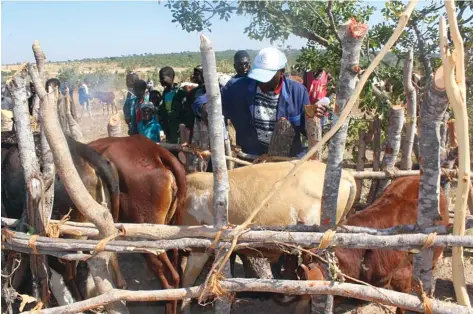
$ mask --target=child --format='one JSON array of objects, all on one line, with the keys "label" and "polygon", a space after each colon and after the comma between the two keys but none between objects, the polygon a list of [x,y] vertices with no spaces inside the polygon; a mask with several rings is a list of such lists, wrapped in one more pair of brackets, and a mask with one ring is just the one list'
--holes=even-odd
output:
[{"label": "child", "polygon": [[142,118],[141,105],[144,103],[149,101],[148,97],[144,97],[147,89],[147,85],[146,81],[142,80],[138,80],[134,82],[133,92],[135,97],[130,99],[131,105],[130,112],[131,122],[131,126],[129,135],[138,134],[138,125]]},{"label": "child", "polygon": [[124,114],[125,120],[129,128],[129,135],[131,131],[131,106],[134,101],[135,97],[133,93],[133,91],[134,83],[139,80],[139,78],[137,74],[133,72],[131,72],[127,74],[126,79],[126,85],[128,90],[123,108],[123,112]]},{"label": "child", "polygon": [[158,143],[165,139],[164,132],[162,132],[161,126],[155,119],[153,115],[154,107],[153,103],[147,102],[141,105],[142,118],[138,125],[139,134],[143,135],[157,143]]},{"label": "child", "polygon": [[171,67],[163,67],[159,72],[160,83],[164,88],[162,99],[158,114],[160,122],[162,126],[168,142],[177,144],[179,141],[179,125],[184,124],[188,129],[192,129],[194,118],[192,110],[186,99],[187,93],[183,88],[181,88],[174,83],[175,73]]},{"label": "child", "polygon": [[84,112],[86,109],[89,115],[89,118],[91,118],[91,113],[89,104],[89,100],[91,97],[89,94],[88,89],[88,85],[87,87],[88,82],[85,78],[84,81],[82,85],[81,84],[78,91],[79,97],[79,103],[82,107],[82,113],[81,118],[84,114]]}]

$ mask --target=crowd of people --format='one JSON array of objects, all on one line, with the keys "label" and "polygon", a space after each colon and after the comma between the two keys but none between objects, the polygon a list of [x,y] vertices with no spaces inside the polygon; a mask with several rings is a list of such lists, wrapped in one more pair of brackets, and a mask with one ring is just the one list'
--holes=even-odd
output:
[{"label": "crowd of people", "polygon": [[[220,82],[224,121],[230,120],[236,131],[236,143],[246,153],[258,155],[266,154],[277,120],[286,119],[293,125],[296,134],[291,151],[291,156],[297,156],[304,152],[300,134],[305,134],[305,105],[316,105],[317,118],[325,118],[330,110],[330,103],[334,93],[329,86],[331,79],[330,75],[321,69],[305,73],[304,84],[288,78],[286,73],[287,59],[284,53],[273,47],[261,49],[252,62],[249,53],[241,49],[234,55],[234,67],[236,74],[227,82]],[[154,89],[154,82],[141,80],[136,73],[128,73],[126,77],[128,92],[123,108],[125,119],[129,127],[129,134],[141,134],[156,142],[179,143],[179,125],[184,124],[192,136],[195,119],[206,121],[207,115],[206,105],[207,99],[202,66],[198,65],[193,69],[192,80],[197,86],[190,90],[176,83],[174,70],[167,66],[160,69],[159,74],[160,83],[164,89],[162,95]]]}]

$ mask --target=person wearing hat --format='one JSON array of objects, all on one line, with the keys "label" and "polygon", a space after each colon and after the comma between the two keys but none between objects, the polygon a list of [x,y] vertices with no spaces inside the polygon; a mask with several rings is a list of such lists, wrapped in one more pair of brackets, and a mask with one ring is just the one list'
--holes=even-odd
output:
[{"label": "person wearing hat", "polygon": [[[237,144],[245,153],[260,155],[267,153],[276,122],[281,119],[287,119],[294,127],[295,135],[289,156],[299,156],[304,150],[301,139],[301,134],[305,134],[305,121],[304,106],[310,104],[308,92],[305,86],[295,81],[285,78],[284,74],[287,63],[287,58],[281,51],[272,47],[261,49],[255,58],[248,76],[228,83],[222,90],[222,107],[225,118],[230,119],[235,129]],[[323,102],[318,104],[317,116],[322,117],[329,108]]]},{"label": "person wearing hat", "polygon": [[154,112],[154,104],[151,102],[146,102],[141,105],[142,118],[138,125],[138,133],[152,140],[157,143],[161,142],[165,139],[164,132],[163,132],[160,124],[155,120],[153,112]]}]

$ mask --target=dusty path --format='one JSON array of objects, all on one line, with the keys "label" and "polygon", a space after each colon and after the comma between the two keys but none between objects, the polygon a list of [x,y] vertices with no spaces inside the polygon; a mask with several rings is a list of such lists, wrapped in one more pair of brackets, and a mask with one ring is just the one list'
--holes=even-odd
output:
[{"label": "dusty path", "polygon": [[[151,290],[160,289],[160,285],[152,272],[149,271],[142,256],[138,254],[120,254],[119,259],[120,265],[126,279],[130,290]],[[285,308],[271,300],[264,300],[243,298],[235,300],[232,313],[239,314],[278,314],[293,313],[295,309],[295,303]],[[106,127],[108,122],[108,115],[102,115],[102,110],[100,106],[92,104],[92,118],[85,117],[79,121],[84,135],[84,141],[89,142],[99,138],[108,136]],[[438,279],[436,285],[436,298],[446,301],[455,301],[455,296],[451,279],[451,252],[447,251],[444,258],[439,263],[437,269]],[[140,302],[127,303],[131,314],[147,314],[164,313],[164,306],[158,303]],[[369,314],[380,313],[390,313],[392,309],[373,304],[356,307],[350,306],[346,306],[336,309],[336,313],[348,313],[352,312]],[[467,281],[470,298],[473,299],[473,251],[465,251],[465,262]],[[213,313],[213,305],[208,305],[204,307],[194,303],[192,306],[192,313]],[[243,270],[240,264],[237,264],[236,271],[238,277],[244,277]],[[127,136],[127,130],[123,123],[122,128],[122,135]],[[352,308],[352,310],[347,312],[347,308]],[[121,103],[117,105],[121,110]],[[80,108],[78,108],[78,113],[80,117]]]}]

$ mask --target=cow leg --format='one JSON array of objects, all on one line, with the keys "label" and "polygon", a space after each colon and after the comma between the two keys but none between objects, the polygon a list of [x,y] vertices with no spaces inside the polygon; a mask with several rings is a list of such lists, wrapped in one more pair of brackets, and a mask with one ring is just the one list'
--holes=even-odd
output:
[{"label": "cow leg", "polygon": [[[161,261],[159,257],[164,258],[160,257],[164,254],[167,258],[167,253],[162,253],[158,257],[150,254],[144,254],[144,256],[149,268],[155,273],[158,279],[161,283],[162,289],[169,289],[173,288],[169,283],[165,275],[164,270],[165,264]],[[165,311],[166,314],[175,314],[177,310],[177,301],[175,300],[166,302]]]},{"label": "cow leg", "polygon": [[[187,259],[187,264],[184,273],[182,281],[182,287],[185,288],[192,286],[196,281],[210,257],[210,255],[206,253],[191,252]],[[189,313],[190,307],[191,299],[183,299],[181,307],[181,311]]]},{"label": "cow leg", "polygon": [[[168,255],[166,251],[165,253],[160,254],[158,257],[162,262],[166,266],[170,273],[170,275],[174,283],[173,287],[177,286],[179,284],[180,278],[180,277],[177,271],[179,264],[178,266],[178,262],[176,259],[176,263],[173,265],[170,260]],[[174,249],[173,252],[174,254]]]},{"label": "cow leg", "polygon": [[68,288],[63,277],[52,268],[50,268],[51,274],[50,284],[50,288],[59,305],[62,306],[68,305],[80,300],[75,300]]}]

